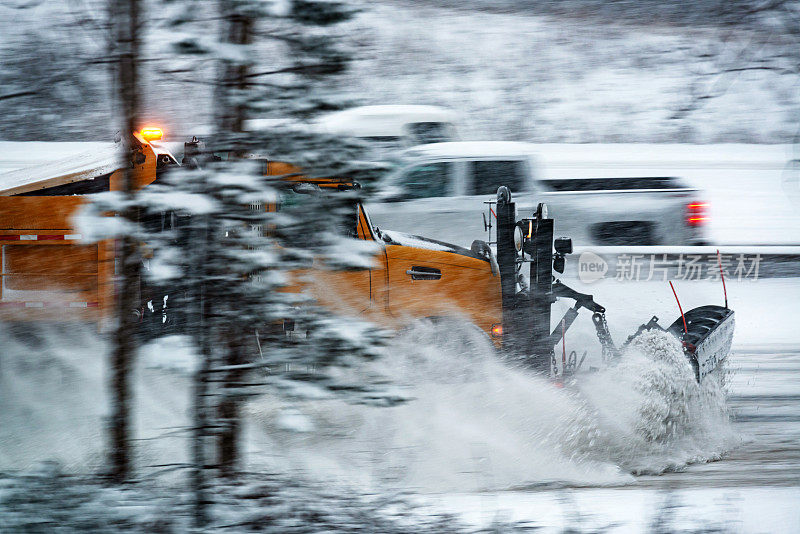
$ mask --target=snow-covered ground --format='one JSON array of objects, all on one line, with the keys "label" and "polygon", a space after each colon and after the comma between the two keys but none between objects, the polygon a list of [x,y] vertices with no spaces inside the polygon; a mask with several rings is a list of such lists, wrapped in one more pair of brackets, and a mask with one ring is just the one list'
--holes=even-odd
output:
[{"label": "snow-covered ground", "polygon": [[487,527],[496,519],[525,522],[545,533],[583,532],[634,533],[659,532],[711,532],[753,534],[788,534],[797,532],[796,527],[800,522],[800,511],[796,505],[800,500],[800,488],[750,488],[722,487],[724,488],[655,490],[634,488],[618,489],[572,489],[538,492],[512,492],[474,495],[466,494],[448,495],[430,499],[436,510],[443,509],[457,514],[475,526]]},{"label": "snow-covered ground", "polygon": [[[38,328],[30,323],[15,326],[0,323],[0,435],[0,470],[31,469],[43,460],[54,460],[62,464],[67,472],[89,473],[103,463],[104,432],[103,419],[109,412],[108,389],[106,385],[107,343],[90,327],[83,328],[73,323],[51,328]],[[180,462],[188,458],[184,432],[174,433],[188,425],[188,392],[186,377],[158,370],[158,365],[145,350],[141,365],[136,374],[134,424],[136,436],[144,441],[139,462],[144,465],[158,463],[165,457]],[[174,344],[165,348],[173,352],[173,368],[182,353]]]},{"label": "snow-covered ground", "polygon": [[[717,29],[713,24],[693,27],[651,24],[644,20],[602,24],[592,18],[539,16],[523,12],[493,13],[483,10],[396,6],[397,2],[374,3],[351,27],[360,56],[347,78],[349,88],[367,104],[412,103],[447,105],[463,114],[467,139],[502,139],[544,142],[687,142],[704,143],[739,142],[781,143],[790,141],[798,130],[797,108],[800,101],[796,72],[775,70],[726,71],[730,69],[770,64],[783,65],[777,37],[745,29]],[[695,111],[683,115],[679,112],[693,103],[693,96],[713,96],[702,100]]]},{"label": "snow-covered ground", "polygon": [[[797,37],[740,26],[730,26],[715,18],[704,24],[677,26],[645,20],[600,21],[577,14],[548,16],[522,10],[506,13],[475,9],[476,2],[451,8],[385,0],[370,3],[361,15],[342,30],[343,37],[354,48],[356,59],[340,86],[358,104],[404,103],[445,105],[462,114],[466,139],[507,139],[543,142],[603,142],[786,143],[797,135],[800,98],[791,45]],[[67,56],[77,47],[71,59],[89,74],[83,91],[59,82],[41,99],[9,99],[0,105],[0,138],[20,140],[111,137],[118,127],[110,112],[105,64],[88,65],[77,61],[95,54],[104,58],[103,34],[89,23],[104,8],[98,0],[78,2],[37,2],[22,10],[0,5],[0,44],[6,57],[13,58],[21,51],[28,55],[7,70],[9,89],[26,87],[26,70],[45,82],[54,70],[48,46]],[[213,74],[207,66],[181,58],[144,64],[146,120],[162,124],[170,135],[190,136],[213,121],[212,93],[204,78]],[[174,31],[158,21],[171,11],[155,9],[147,11],[146,53],[161,60]],[[267,44],[262,52],[265,66],[285,61],[283,51]],[[43,20],[58,21],[41,34],[31,33]],[[185,67],[197,75],[175,75],[171,70]]]},{"label": "snow-covered ground", "polygon": [[[796,504],[800,496],[800,387],[795,380],[800,364],[799,352],[767,353],[737,351],[732,358],[728,404],[735,419],[732,425],[720,420],[704,430],[717,433],[694,442],[699,454],[686,466],[686,458],[667,473],[634,477],[598,462],[616,440],[621,453],[647,458],[629,420],[628,404],[638,396],[628,389],[630,376],[595,375],[595,380],[610,380],[592,406],[606,412],[602,419],[580,402],[591,392],[591,381],[584,384],[578,394],[477,359],[481,351],[458,355],[446,343],[436,348],[425,330],[418,330],[409,345],[394,347],[412,352],[390,367],[423,383],[413,404],[393,412],[345,406],[292,407],[276,405],[265,397],[249,408],[249,459],[252,467],[279,466],[280,470],[303,475],[346,493],[350,483],[361,492],[400,487],[422,490],[414,499],[429,514],[450,512],[474,527],[486,527],[496,520],[524,522],[548,532],[562,532],[566,527],[578,532],[691,532],[792,533],[800,519]],[[39,459],[58,458],[69,472],[85,472],[100,463],[101,419],[105,405],[100,361],[104,345],[88,337],[71,337],[69,343],[33,342],[29,333],[25,343],[6,339],[0,393],[0,469],[33,467],[44,492],[70,483],[47,478],[46,468],[36,468]],[[185,423],[186,383],[181,374],[164,367],[171,360],[149,352],[144,361],[159,368],[138,370],[136,434],[146,439],[139,442],[139,467],[180,460],[187,444],[180,436],[164,437]],[[86,513],[83,522],[105,515],[127,517],[137,509],[151,522],[182,505],[184,499],[166,497],[159,487],[149,499],[140,486],[135,495],[107,491]],[[299,434],[275,423],[279,412],[297,409],[317,425],[314,434]],[[680,456],[679,441],[650,450],[652,465]],[[219,509],[231,524],[256,514],[255,509]],[[704,463],[717,457],[720,433],[733,438],[721,460]],[[603,421],[589,449],[578,446],[591,444],[591,421]],[[23,356],[16,346],[37,354],[36,361]],[[9,481],[2,481],[0,497],[9,495]],[[71,499],[78,498],[74,488],[59,490]],[[185,354],[185,350],[173,344],[163,348]],[[703,426],[695,426],[696,438],[703,437]],[[183,357],[173,369],[184,370]],[[237,492],[251,491],[246,483]]]},{"label": "snow-covered ground", "polygon": [[640,476],[630,485],[611,488],[583,487],[548,488],[476,493],[443,494],[427,497],[425,502],[436,509],[454,511],[473,524],[484,526],[497,518],[529,522],[543,528],[542,532],[561,532],[570,526],[580,531],[637,532],[687,532],[794,533],[800,523],[800,425],[800,386],[796,378],[800,368],[800,351],[777,353],[736,351],[731,360],[730,392],[728,402],[735,420],[734,428],[743,441],[717,462],[696,464],[657,476]]},{"label": "snow-covered ground", "polygon": [[[545,380],[500,363],[485,342],[468,330],[439,331],[422,325],[394,342],[379,369],[400,382],[414,400],[405,406],[387,409],[349,406],[332,401],[293,405],[262,396],[248,405],[247,452],[250,469],[288,473],[367,492],[402,489],[420,491],[418,502],[432,511],[452,511],[473,525],[484,525],[497,518],[528,521],[555,532],[568,525],[589,531],[609,526],[613,532],[678,531],[705,528],[739,532],[793,532],[798,518],[795,504],[800,496],[800,389],[795,378],[800,370],[800,335],[794,326],[800,285],[795,278],[727,283],[731,307],[737,311],[737,331],[728,379],[730,390],[727,401],[712,389],[698,396],[687,367],[664,366],[636,356],[620,369],[586,374],[578,385],[559,389]],[[58,459],[69,473],[93,471],[102,462],[102,419],[107,409],[104,369],[107,344],[90,332],[42,331],[29,326],[13,331],[4,327],[0,387],[0,469],[31,469],[44,459]],[[182,432],[187,422],[189,349],[175,338],[144,349],[137,372],[137,462],[144,473],[153,465],[185,461],[188,445]],[[667,283],[604,280],[585,285],[568,279],[577,289],[592,292],[608,309],[608,321],[617,341],[655,313],[670,322],[679,314]],[[723,299],[720,284],[711,281],[678,283],[684,309]],[[601,366],[588,316],[580,317],[568,334],[568,350],[591,351],[584,366]],[[636,377],[649,375],[668,389],[641,390]],[[664,408],[674,413],[676,427],[656,425]],[[662,436],[653,441],[642,436]]]}]

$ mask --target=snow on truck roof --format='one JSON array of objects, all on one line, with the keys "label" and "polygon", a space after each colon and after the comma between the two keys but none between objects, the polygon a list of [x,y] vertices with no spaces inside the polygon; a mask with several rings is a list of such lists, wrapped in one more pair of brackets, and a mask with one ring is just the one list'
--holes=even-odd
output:
[{"label": "snow on truck roof", "polygon": [[362,106],[332,113],[321,118],[317,123],[325,132],[352,135],[359,137],[397,137],[409,134],[403,129],[409,124],[427,122],[436,122],[453,123],[458,121],[458,114],[451,110],[437,106],[423,105],[376,105],[374,106]]},{"label": "snow on truck roof", "polygon": [[118,146],[113,143],[76,142],[72,143],[24,142],[0,142],[0,196],[7,196],[83,180],[87,180],[110,173],[119,168],[120,159]]},{"label": "snow on truck roof", "polygon": [[457,142],[447,142],[419,145],[405,150],[400,154],[401,158],[407,158],[412,159],[430,157],[442,157],[447,158],[470,157],[484,158],[499,157],[513,157],[517,158],[532,155],[537,153],[535,145],[521,142],[503,141],[459,141]]}]

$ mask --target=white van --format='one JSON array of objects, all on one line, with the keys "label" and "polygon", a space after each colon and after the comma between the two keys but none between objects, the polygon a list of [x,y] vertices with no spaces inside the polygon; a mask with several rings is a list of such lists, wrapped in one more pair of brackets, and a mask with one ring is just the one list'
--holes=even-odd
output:
[{"label": "white van", "polygon": [[360,138],[375,143],[377,148],[389,151],[399,150],[422,144],[451,141],[457,141],[459,137],[457,129],[458,115],[453,111],[442,107],[425,105],[379,105],[356,107],[326,115],[317,121],[319,130],[328,133]]}]

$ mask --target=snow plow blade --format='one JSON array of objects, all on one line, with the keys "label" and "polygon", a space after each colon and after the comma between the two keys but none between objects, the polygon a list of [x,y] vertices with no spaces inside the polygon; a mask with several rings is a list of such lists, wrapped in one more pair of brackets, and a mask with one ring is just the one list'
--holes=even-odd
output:
[{"label": "snow plow blade", "polygon": [[[733,336],[735,323],[733,310],[722,306],[712,305],[705,305],[693,309],[686,312],[683,318],[679,316],[667,330],[683,342],[684,350],[692,365],[698,382],[718,367],[727,357],[730,352]],[[686,327],[684,331],[684,317]]]},{"label": "snow plow blade", "polygon": [[[501,282],[503,317],[502,349],[544,374],[558,373],[558,364],[553,349],[562,339],[578,315],[579,309],[584,308],[592,313],[592,319],[602,351],[602,360],[609,363],[620,359],[626,346],[642,332],[653,329],[665,330],[655,317],[642,326],[619,348],[612,339],[605,317],[606,308],[595,302],[592,295],[578,292],[555,278],[554,273],[564,273],[565,256],[573,252],[570,238],[553,239],[553,219],[548,218],[546,206],[540,203],[532,215],[518,220],[515,205],[508,187],[502,186],[498,190],[495,204],[497,225],[497,260]],[[734,313],[730,308],[726,306],[708,305],[697,307],[683,314],[666,330],[678,338],[699,382],[723,363],[730,352],[734,329]],[[555,329],[551,332],[551,306],[558,299],[574,299],[574,305],[567,310]],[[561,374],[574,373],[580,365],[568,369],[568,364],[562,363]],[[522,268],[526,263],[530,269],[527,281],[522,275]]]}]

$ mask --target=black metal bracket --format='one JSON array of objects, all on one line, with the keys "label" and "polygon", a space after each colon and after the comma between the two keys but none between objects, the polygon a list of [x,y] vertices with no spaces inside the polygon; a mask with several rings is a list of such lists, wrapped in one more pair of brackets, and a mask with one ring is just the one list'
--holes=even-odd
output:
[{"label": "black metal bracket", "polygon": [[570,298],[576,300],[576,306],[585,308],[589,311],[603,313],[606,311],[604,307],[595,302],[592,295],[581,293],[569,287],[557,280],[555,280],[552,285],[552,291],[555,296],[561,298]]},{"label": "black metal bracket", "polygon": [[[562,320],[563,330],[568,329],[577,317],[580,308],[585,308],[596,314],[604,314],[605,308],[594,301],[592,295],[581,293],[553,278],[554,258],[558,257],[554,252],[553,219],[547,218],[546,210],[542,204],[533,216],[517,221],[515,203],[511,201],[511,193],[505,186],[497,190],[497,258],[501,279],[504,333],[503,338],[504,349],[524,359],[535,369],[541,372],[549,373],[555,345],[562,339],[562,327],[550,332],[552,304],[559,298],[569,298],[575,300],[575,305],[567,311]],[[518,271],[520,263],[530,262],[530,286],[526,292],[518,290]],[[562,242],[560,248],[565,248]]]},{"label": "black metal bracket", "polygon": [[516,206],[507,187],[499,187],[497,198],[497,258],[501,279],[504,333],[503,345],[506,350],[523,358],[535,369],[544,372],[549,372],[554,346],[548,343],[550,336],[551,305],[555,300],[552,289],[553,237],[553,220],[540,215],[526,221],[525,226],[528,230],[523,248],[526,261],[530,261],[530,286],[527,292],[517,290],[517,269],[520,256],[515,245],[515,231],[517,231]]}]

